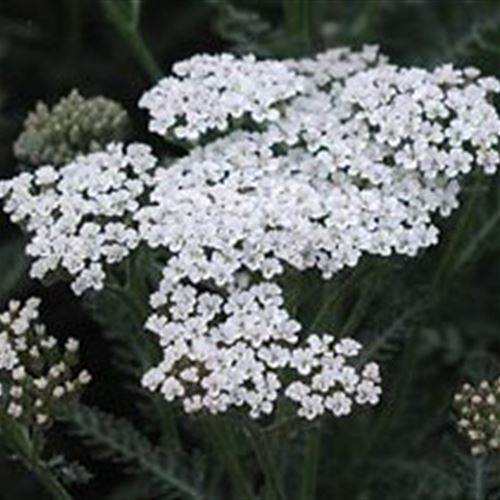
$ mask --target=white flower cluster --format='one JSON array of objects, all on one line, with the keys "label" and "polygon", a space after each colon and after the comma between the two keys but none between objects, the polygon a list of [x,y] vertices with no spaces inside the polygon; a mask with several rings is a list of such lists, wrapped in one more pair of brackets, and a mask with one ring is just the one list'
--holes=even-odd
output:
[{"label": "white flower cluster", "polygon": [[380,395],[382,391],[380,385],[381,380],[378,364],[371,362],[366,364],[359,374],[353,365],[347,363],[347,359],[357,357],[363,346],[352,338],[343,338],[332,346],[334,339],[331,335],[318,336],[313,334],[307,337],[306,347],[296,349],[292,354],[290,365],[296,369],[303,378],[290,383],[284,394],[299,405],[298,415],[311,420],[329,410],[334,416],[344,416],[351,413],[353,402],[362,405],[368,404],[375,405],[379,402]]},{"label": "white flower cluster", "polygon": [[309,94],[299,97],[287,108],[284,119],[273,125],[270,132],[273,141],[283,141],[290,145],[301,144],[310,154],[326,156],[328,161],[335,169],[377,185],[391,183],[404,173],[420,174],[426,180],[445,180],[469,173],[474,166],[479,166],[488,173],[494,173],[500,160],[496,149],[500,127],[498,115],[488,97],[500,91],[500,83],[495,78],[479,78],[479,72],[472,68],[458,70],[448,65],[431,72],[416,68],[402,68],[384,64],[359,72],[327,88],[315,87]]},{"label": "white flower cluster", "polygon": [[[205,410],[214,414],[224,412],[233,407],[247,407],[252,418],[271,413],[279,396],[284,395],[299,405],[298,415],[311,420],[328,410],[337,416],[350,414],[353,403],[376,405],[381,392],[378,366],[374,363],[366,364],[361,374],[347,360],[360,352],[361,345],[352,339],[344,338],[335,343],[332,336],[310,335],[302,346],[299,337],[301,325],[290,317],[283,306],[282,290],[275,284],[266,282],[250,285],[241,275],[225,300],[223,294],[212,291],[199,291],[192,285],[173,284],[170,277],[165,275],[160,286],[161,292],[151,299],[158,311],[149,318],[145,327],[157,336],[163,351],[163,358],[160,364],[147,372],[143,378],[143,385],[153,391],[159,390],[168,402],[181,398],[185,412]],[[293,380],[287,386],[283,379]]]},{"label": "white flower cluster", "polygon": [[[500,131],[500,119],[487,97],[500,89],[495,79],[480,79],[474,70],[455,70],[447,65],[432,72],[391,66],[371,47],[357,53],[337,49],[312,59],[286,63],[290,69],[307,81],[299,95],[283,106],[281,116],[259,132],[235,131],[224,138],[197,148],[166,170],[157,171],[150,203],[138,212],[139,232],[150,247],[167,247],[171,255],[158,291],[151,297],[151,306],[169,311],[151,316],[148,326],[159,337],[165,359],[144,376],[144,384],[152,390],[160,390],[167,399],[182,398],[187,412],[206,408],[212,412],[226,411],[229,406],[248,405],[252,416],[271,411],[282,383],[278,372],[286,368],[297,370],[300,377],[283,390],[286,396],[299,404],[299,415],[312,419],[327,410],[337,415],[349,414],[353,402],[376,404],[380,394],[378,366],[370,363],[359,372],[345,362],[349,354],[337,354],[332,337],[308,335],[305,348],[297,344],[301,325],[295,325],[277,299],[270,308],[257,285],[235,286],[237,274],[243,271],[267,283],[290,266],[300,270],[317,267],[326,279],[346,266],[355,266],[364,253],[387,256],[393,253],[415,255],[419,250],[437,242],[438,230],[431,217],[436,211],[445,216],[458,206],[459,183],[455,178],[476,166],[491,174],[500,160],[495,151]],[[222,292],[196,292],[202,283],[211,283]],[[234,303],[252,312],[234,317]],[[360,347],[355,341],[345,340],[352,347],[345,352],[356,354]],[[212,305],[212,313],[201,317],[197,309],[210,311],[204,301]],[[270,381],[268,371],[279,368]]]},{"label": "white flower cluster", "polygon": [[229,53],[221,55],[197,55],[188,60],[177,63],[173,67],[174,76],[166,77],[142,96],[139,106],[148,110],[151,116],[150,130],[163,135],[169,132],[179,139],[193,141],[198,139],[207,132],[227,130],[233,120],[238,120],[248,116],[255,124],[276,120],[281,116],[277,105],[297,94],[302,89],[303,79],[287,68],[285,64],[272,60],[258,61],[252,54],[239,59]]},{"label": "white flower cluster", "polygon": [[75,367],[78,362],[79,342],[71,336],[66,342],[64,350],[59,349],[56,338],[48,334],[44,325],[39,322],[39,314],[40,298],[30,298],[23,304],[17,301],[10,301],[8,310],[0,315],[0,405],[10,417],[22,420],[28,425],[47,426],[52,418],[54,406],[60,401],[76,396],[92,379],[85,369],[74,375]]},{"label": "white flower cluster", "polygon": [[0,183],[0,196],[7,198],[4,208],[14,222],[22,224],[32,238],[25,251],[34,259],[31,269],[32,277],[41,279],[55,272],[65,272],[73,279],[72,288],[78,295],[89,289],[101,290],[105,278],[104,265],[119,262],[140,242],[132,220],[132,215],[139,207],[139,199],[144,193],[150,177],[149,171],[156,166],[156,160],[146,145],[132,144],[126,148],[116,145],[110,145],[107,150],[79,157],[71,163],[60,169],[44,166],[31,173],[22,173],[14,179]]},{"label": "white flower cluster", "polygon": [[[187,412],[205,408],[214,413],[245,404],[253,416],[269,413],[278,394],[283,393],[298,404],[298,413],[308,419],[329,410],[336,415],[348,414],[353,404],[376,403],[380,393],[378,368],[373,363],[355,370],[346,360],[360,349],[358,344],[304,331],[285,311],[279,285],[274,282],[289,266],[300,271],[317,268],[326,280],[343,268],[356,266],[363,255],[411,255],[439,241],[435,215],[448,216],[458,205],[461,178],[475,168],[491,174],[497,169],[500,120],[489,98],[500,90],[497,80],[480,77],[475,69],[458,70],[446,65],[433,71],[392,66],[372,47],[356,52],[338,48],[310,59],[279,62],[229,56],[198,56],[175,66],[175,74],[145,94],[140,103],[151,111],[151,130],[203,142],[167,167],[157,164],[145,146],[111,147],[108,152],[81,158],[58,173],[48,167],[35,174],[23,174],[3,184],[1,191],[13,220],[25,223],[33,238],[27,251],[37,258],[32,271],[38,277],[61,266],[76,278],[72,286],[77,293],[102,286],[104,275],[103,263],[118,262],[141,242],[164,257],[163,279],[151,299],[153,312],[146,326],[159,337],[165,359],[144,376],[144,386],[161,391],[167,400],[181,398]],[[282,388],[281,370],[292,373],[292,382]],[[214,129],[227,135],[209,141]],[[239,120],[246,113],[254,124]]]}]

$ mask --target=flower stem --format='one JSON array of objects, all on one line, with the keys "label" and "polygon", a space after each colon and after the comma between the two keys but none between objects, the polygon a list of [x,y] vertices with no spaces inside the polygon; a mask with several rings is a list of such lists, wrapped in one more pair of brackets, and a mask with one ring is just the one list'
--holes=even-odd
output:
[{"label": "flower stem", "polygon": [[267,494],[265,498],[269,500],[285,500],[279,478],[279,472],[275,462],[274,452],[270,442],[266,442],[263,435],[262,429],[257,425],[252,422],[247,422],[243,429],[248,436],[248,440],[253,448],[261,469],[263,475],[266,481]]},{"label": "flower stem", "polygon": [[[371,270],[369,266],[365,266],[361,263],[353,272],[349,279],[342,283],[333,282],[327,283],[324,290],[322,303],[316,316],[308,329],[311,333],[318,333],[319,329],[324,328],[325,324],[332,316],[332,310],[338,303],[351,293],[354,288],[358,285],[360,280],[364,279]],[[335,291],[331,290],[334,285]]]},{"label": "flower stem", "polygon": [[215,452],[228,473],[232,483],[235,494],[232,498],[236,498],[239,500],[255,500],[252,489],[240,460],[240,456],[236,439],[230,426],[222,416],[214,416],[206,419],[208,433],[214,446]]},{"label": "flower stem", "polygon": [[44,467],[38,464],[31,467],[31,468],[35,473],[47,490],[55,500],[71,500],[72,498],[64,487],[51,471]]},{"label": "flower stem", "polygon": [[[299,499],[314,499],[316,494],[320,451],[320,444],[321,428],[319,422],[317,427],[310,430],[306,439],[303,472],[303,480]],[[318,312],[309,329],[312,333],[323,327],[325,322],[332,314],[332,310],[338,302],[354,290],[359,283],[371,270],[370,266],[361,266],[353,272],[349,279],[339,285],[334,293],[325,293],[323,297],[323,302]],[[359,305],[355,306],[353,312],[358,320],[361,313],[364,308],[366,298],[361,297]],[[343,332],[354,320],[352,318],[344,324]],[[324,291],[329,292],[329,287]]]},{"label": "flower stem", "polygon": [[72,497],[51,470],[46,467],[40,455],[41,450],[38,450],[29,434],[28,428],[4,415],[0,413],[0,426],[2,437],[6,445],[24,464],[27,468],[33,472],[55,500],[72,500]]},{"label": "flower stem", "polygon": [[162,72],[159,66],[155,60],[141,36],[138,30],[138,8],[135,9],[133,13],[128,15],[119,7],[118,3],[113,0],[101,0],[102,7],[108,19],[115,29],[123,38],[128,45],[136,59],[141,66],[154,82],[161,78]]},{"label": "flower stem", "polygon": [[362,467],[382,437],[386,435],[395,418],[403,408],[405,395],[413,379],[418,358],[418,336],[412,335],[408,340],[401,358],[397,375],[393,377],[394,381],[389,393],[386,397],[384,405],[377,420],[373,425],[373,430],[369,439],[366,439],[361,448],[357,451],[355,463],[356,468]]},{"label": "flower stem", "polygon": [[434,279],[434,283],[437,287],[446,281],[446,280],[455,269],[455,255],[460,246],[459,243],[470,221],[477,203],[479,201],[480,187],[483,179],[479,176],[474,184],[471,195],[459,219],[456,227],[447,246],[443,257],[440,263]]},{"label": "flower stem", "polygon": [[321,429],[318,423],[318,426],[309,430],[309,434],[306,438],[306,444],[303,471],[303,480],[299,495],[298,500],[312,499],[316,498],[317,483],[319,463]]},{"label": "flower stem", "polygon": [[485,457],[476,457],[474,461],[474,500],[485,500],[486,498],[484,469],[485,461]]},{"label": "flower stem", "polygon": [[[143,274],[140,269],[135,269],[135,267],[140,267],[140,261],[138,260],[132,264],[128,260],[126,269],[127,281],[124,287],[118,284],[108,284],[105,289],[114,295],[125,304],[128,308],[131,318],[134,323],[134,331],[130,340],[138,357],[142,370],[147,371],[156,360],[156,348],[151,342],[143,333],[143,328],[147,315],[147,308],[145,304],[147,292],[147,286],[139,279]],[[169,439],[170,445],[180,446],[180,439],[174,412],[173,408],[167,406],[164,401],[158,401],[156,398],[153,403],[156,409],[162,428],[162,439]]]},{"label": "flower stem", "polygon": [[311,0],[283,0],[282,6],[283,6],[285,25],[288,33],[294,40],[307,49],[311,48],[315,30],[315,1]]}]

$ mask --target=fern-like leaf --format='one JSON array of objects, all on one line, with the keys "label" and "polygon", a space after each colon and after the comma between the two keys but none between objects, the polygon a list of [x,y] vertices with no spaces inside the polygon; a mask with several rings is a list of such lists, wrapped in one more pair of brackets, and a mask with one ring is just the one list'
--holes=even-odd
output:
[{"label": "fern-like leaf", "polygon": [[[418,324],[418,320],[429,307],[429,297],[418,300],[407,302],[405,307],[396,311],[392,320],[389,325],[379,329],[375,336],[370,339],[365,340],[366,347],[360,360],[360,364],[370,360],[375,360],[381,362],[386,362],[400,352],[408,337]],[[372,332],[369,336],[373,336]]]},{"label": "fern-like leaf", "polygon": [[158,485],[165,494],[169,494],[171,498],[199,500],[206,499],[207,496],[199,484],[199,478],[195,476],[196,470],[189,470],[182,464],[178,452],[174,455],[152,446],[150,442],[134,428],[130,422],[99,410],[80,404],[68,405],[60,417],[68,423],[75,434],[82,438],[85,443],[96,450],[99,458],[108,459],[123,463],[134,465],[138,470],[140,474],[146,475]]}]

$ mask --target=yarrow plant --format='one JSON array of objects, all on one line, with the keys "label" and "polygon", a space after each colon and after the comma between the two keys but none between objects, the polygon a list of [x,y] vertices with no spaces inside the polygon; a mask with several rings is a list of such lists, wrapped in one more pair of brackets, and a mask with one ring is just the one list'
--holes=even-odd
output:
[{"label": "yarrow plant", "polygon": [[167,401],[180,400],[186,412],[223,413],[234,407],[245,407],[253,418],[271,413],[281,395],[296,405],[298,415],[310,420],[327,412],[340,416],[349,414],[354,404],[377,404],[381,394],[379,366],[374,362],[358,363],[362,345],[349,337],[336,338],[325,331],[312,331],[286,311],[281,278],[291,270],[316,272],[327,281],[343,269],[356,267],[363,256],[414,255],[439,241],[438,215],[445,217],[458,207],[462,178],[474,170],[494,174],[500,160],[497,151],[500,120],[490,100],[500,89],[500,83],[472,68],[456,69],[447,64],[432,71],[394,66],[372,46],[357,52],[338,48],[308,59],[277,61],[227,55],[201,55],[175,65],[172,74],[144,94],[139,105],[150,113],[150,131],[182,142],[189,150],[184,157],[166,162],[156,158],[146,144],[109,144],[105,150],[79,157],[59,170],[46,165],[0,184],[5,213],[24,227],[30,240],[26,251],[33,259],[31,276],[42,279],[56,274],[68,278],[77,296],[88,290],[101,290],[118,263],[147,247],[163,270],[149,301],[150,309],[145,328],[157,337],[163,358],[142,376],[145,388],[160,392]]}]

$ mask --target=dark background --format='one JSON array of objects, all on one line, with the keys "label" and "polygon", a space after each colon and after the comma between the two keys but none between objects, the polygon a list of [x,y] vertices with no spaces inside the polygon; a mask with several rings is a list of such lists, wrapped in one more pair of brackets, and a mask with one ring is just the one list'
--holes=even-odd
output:
[{"label": "dark background", "polygon": [[[199,52],[217,52],[223,50],[252,51],[262,55],[288,56],[313,52],[331,46],[376,43],[397,62],[431,67],[441,62],[473,64],[489,74],[500,75],[500,0],[310,0],[309,20],[300,28],[288,25],[281,0],[233,0],[232,4],[223,0],[143,0],[140,27],[144,41],[166,74],[173,62]],[[102,95],[120,101],[129,111],[135,125],[133,138],[147,139],[161,152],[163,145],[146,134],[145,118],[136,106],[139,96],[152,82],[107,18],[98,0],[0,0],[0,177],[10,177],[17,169],[11,146],[21,130],[25,115],[39,99],[52,104],[75,87],[85,96]],[[500,242],[498,224],[500,211],[498,180],[497,176],[486,188],[460,238],[469,253],[439,290],[432,289],[431,276],[446,247],[446,241],[404,269],[385,290],[387,300],[410,282],[438,297],[427,327],[423,328],[420,357],[427,367],[416,375],[413,399],[431,400],[428,405],[418,409],[418,418],[405,418],[405,431],[397,421],[392,429],[385,429],[388,438],[400,440],[400,448],[405,447],[404,439],[424,420],[431,421],[438,407],[446,406],[453,387],[470,372],[472,352],[483,368],[489,360],[496,367],[500,341]],[[111,350],[103,340],[100,328],[64,285],[55,285],[48,289],[27,280],[21,233],[2,216],[0,223],[0,300],[3,306],[10,296],[40,295],[45,299],[45,318],[52,331],[61,338],[74,334],[82,340],[83,358],[97,381],[87,396],[87,402],[134,419],[128,395],[118,384],[121,375],[110,368]],[[90,459],[75,442],[62,440],[56,428],[54,437],[57,442],[92,470],[96,478],[78,491],[79,498],[106,498],[126,474],[122,467]],[[37,481],[4,454],[0,469],[0,498],[5,500],[44,498]],[[432,441],[418,452],[423,456],[433,447]],[[453,228],[458,214],[443,226]],[[445,419],[436,425],[449,428],[450,424]]]}]

